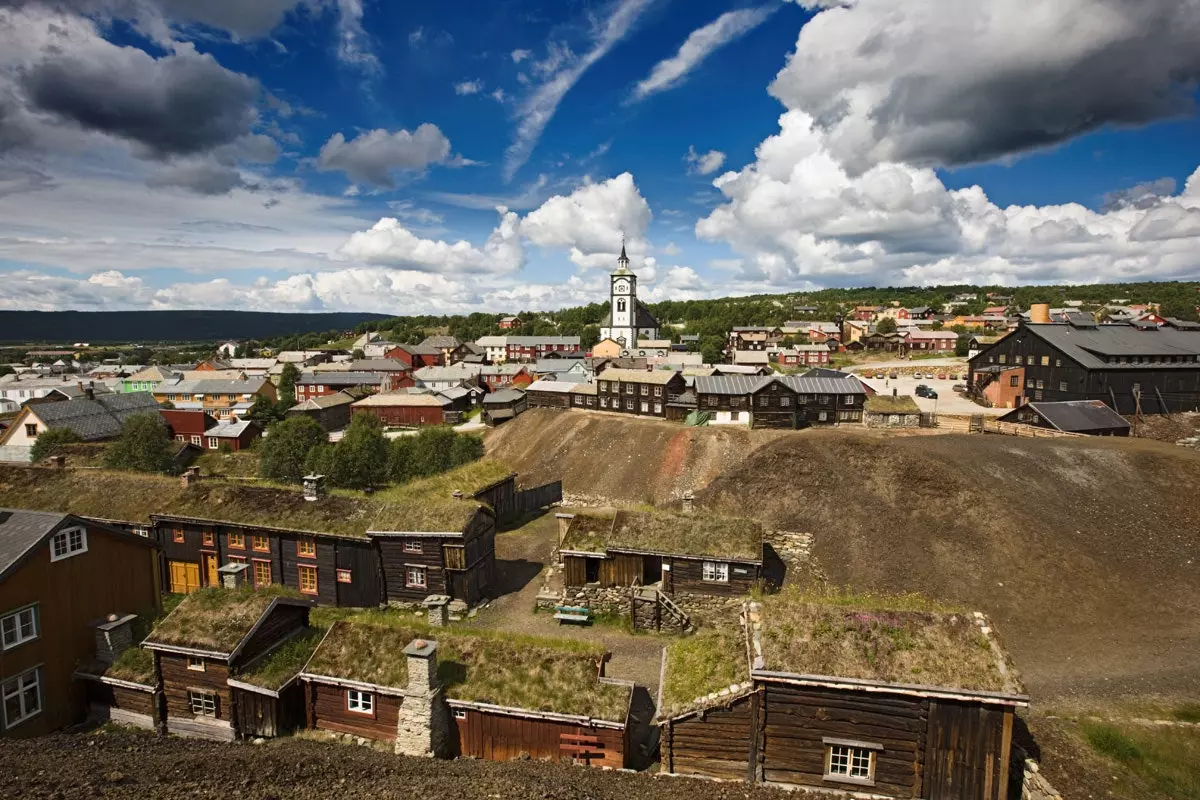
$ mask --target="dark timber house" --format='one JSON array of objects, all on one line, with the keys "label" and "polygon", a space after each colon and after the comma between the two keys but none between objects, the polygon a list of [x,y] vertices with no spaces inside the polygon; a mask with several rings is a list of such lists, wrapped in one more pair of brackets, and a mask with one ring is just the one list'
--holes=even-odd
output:
[{"label": "dark timber house", "polygon": [[695,377],[695,387],[699,412],[709,415],[712,424],[741,424],[756,427],[783,428],[801,428],[813,425],[855,424],[863,422],[863,408],[867,394],[862,383],[853,377],[714,375]]},{"label": "dark timber house", "polygon": [[302,698],[293,680],[301,665],[293,663],[293,675],[279,678],[279,665],[270,665],[270,659],[292,640],[310,634],[308,619],[311,602],[288,590],[255,591],[248,587],[232,589],[207,588],[187,597],[157,625],[141,646],[154,654],[154,671],[162,694],[161,719],[165,732],[230,741],[240,736],[274,735],[293,729],[299,720]]},{"label": "dark timber house", "polygon": [[968,391],[977,396],[983,395],[991,382],[1003,378],[1022,390],[1015,399],[1015,407],[1033,401],[1101,400],[1121,415],[1172,413],[1200,409],[1200,331],[1119,324],[1098,324],[1088,321],[1063,324],[1041,324],[1025,323],[1002,339],[985,347],[969,361]]},{"label": "dark timber house", "polygon": [[525,754],[534,759],[569,759],[581,763],[624,768],[629,751],[629,713],[633,684],[603,677],[606,652],[579,644],[519,637],[510,640],[499,634],[467,634],[443,628],[405,628],[341,621],[333,625],[304,670],[308,727],[395,743],[396,753],[445,757],[467,756],[492,760],[511,760]]},{"label": "dark timber house", "polygon": [[1021,423],[1063,432],[1104,436],[1130,436],[1131,424],[1100,400],[1077,400],[1079,401],[1037,402],[1027,403],[998,418],[1002,422]]},{"label": "dark timber house", "polygon": [[642,416],[666,418],[666,403],[686,390],[686,382],[680,372],[667,370],[640,370],[607,368],[596,377],[598,401],[598,409]]},{"label": "dark timber house", "polygon": [[[663,767],[666,772],[865,793],[874,796],[936,800],[1005,800],[1008,796],[1008,777],[1015,709],[1029,705],[984,616],[807,603],[787,590],[744,607],[742,636],[708,634],[708,640],[681,640],[668,650],[660,728]],[[749,663],[731,672],[704,666],[703,650],[713,648],[746,653]]]}]

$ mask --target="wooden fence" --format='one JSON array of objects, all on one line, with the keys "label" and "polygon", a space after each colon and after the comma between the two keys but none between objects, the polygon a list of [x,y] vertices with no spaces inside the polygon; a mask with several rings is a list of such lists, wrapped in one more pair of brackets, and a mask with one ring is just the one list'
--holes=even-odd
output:
[{"label": "wooden fence", "polygon": [[1026,424],[1002,422],[995,420],[984,420],[983,425],[983,432],[987,433],[1007,435],[1030,438],[1057,438],[1086,436],[1082,434],[1066,432]]},{"label": "wooden fence", "polygon": [[515,506],[516,513],[520,514],[534,511],[553,504],[562,502],[562,481],[555,481],[547,484],[529,489],[522,489],[517,492]]}]

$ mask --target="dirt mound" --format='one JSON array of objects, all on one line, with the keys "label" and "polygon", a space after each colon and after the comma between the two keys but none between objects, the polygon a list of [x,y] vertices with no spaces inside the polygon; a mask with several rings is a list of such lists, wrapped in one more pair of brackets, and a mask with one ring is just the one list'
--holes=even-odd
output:
[{"label": "dirt mound", "polygon": [[1147,416],[1139,420],[1130,419],[1134,426],[1134,433],[1138,437],[1173,443],[1180,439],[1188,438],[1200,435],[1200,413],[1184,413],[1180,414]]},{"label": "dirt mound", "polygon": [[775,431],[749,431],[743,428],[719,427],[688,428],[679,424],[611,415],[534,409],[488,434],[486,441],[488,452],[517,471],[523,484],[531,486],[562,479],[565,493],[575,500],[611,500],[625,503],[662,505],[677,502],[683,491],[696,490],[741,462],[757,448],[790,433]]}]

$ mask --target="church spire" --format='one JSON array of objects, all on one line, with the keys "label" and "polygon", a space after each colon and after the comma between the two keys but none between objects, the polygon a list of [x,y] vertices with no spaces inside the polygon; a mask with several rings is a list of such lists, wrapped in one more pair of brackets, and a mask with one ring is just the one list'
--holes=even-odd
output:
[{"label": "church spire", "polygon": [[629,259],[626,253],[625,241],[623,237],[622,242],[621,251],[618,260],[618,272],[629,272]]}]

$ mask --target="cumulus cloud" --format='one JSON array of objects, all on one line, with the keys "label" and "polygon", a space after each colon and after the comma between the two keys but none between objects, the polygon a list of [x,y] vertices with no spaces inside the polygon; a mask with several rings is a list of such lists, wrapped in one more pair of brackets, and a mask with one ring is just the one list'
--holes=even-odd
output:
[{"label": "cumulus cloud", "polygon": [[726,12],[710,23],[693,31],[687,38],[676,54],[657,63],[646,78],[636,84],[633,90],[631,100],[640,101],[654,94],[676,87],[685,81],[688,75],[715,51],[749,32],[764,22],[779,6],[772,5],[758,8],[744,9]]},{"label": "cumulus cloud", "polygon": [[569,194],[551,197],[521,221],[520,232],[533,243],[544,248],[556,247],[569,248],[571,262],[585,268],[608,266],[614,264],[624,238],[633,257],[649,249],[644,237],[652,217],[650,207],[638,189],[630,172],[599,183],[588,182]]},{"label": "cumulus cloud", "polygon": [[381,265],[446,274],[484,273],[493,274],[512,272],[520,269],[524,263],[524,252],[520,241],[517,214],[502,207],[498,209],[501,216],[500,222],[483,247],[479,248],[464,240],[450,242],[421,238],[407,229],[395,218],[383,218],[368,230],[354,233],[338,252],[341,257],[374,265]]},{"label": "cumulus cloud", "polygon": [[1174,178],[1164,177],[1153,181],[1143,182],[1130,187],[1109,192],[1104,195],[1101,206],[1101,210],[1108,211],[1131,207],[1146,209],[1160,205],[1164,196],[1168,196],[1176,192],[1176,182]]},{"label": "cumulus cloud", "polygon": [[435,124],[424,123],[414,131],[400,130],[392,132],[382,129],[370,130],[348,141],[340,131],[334,134],[322,147],[317,160],[318,169],[325,171],[342,171],[353,181],[391,188],[395,186],[394,171],[421,172],[433,164],[446,163],[450,157],[451,143]]},{"label": "cumulus cloud", "polygon": [[463,81],[455,84],[454,87],[455,94],[460,95],[473,95],[482,91],[484,87],[483,81],[478,79]]},{"label": "cumulus cloud", "polygon": [[181,161],[164,166],[148,178],[147,184],[152,187],[177,187],[207,195],[226,195],[234,189],[246,186],[241,174],[236,168],[211,161],[201,160],[199,161]]},{"label": "cumulus cloud", "polygon": [[720,169],[726,160],[726,154],[720,151],[712,150],[703,154],[698,153],[693,146],[689,146],[688,152],[685,158],[689,174],[708,175]]},{"label": "cumulus cloud", "polygon": [[1050,146],[1107,125],[1136,125],[1192,112],[1200,67],[1200,3],[1165,0],[1065,0],[1033,6],[1023,0],[990,0],[968,3],[957,0],[858,0],[854,2],[798,0],[808,8],[825,8],[802,28],[795,50],[769,90],[788,108],[806,111],[828,135],[832,153],[854,173],[888,161],[945,166],[983,161]]},{"label": "cumulus cloud", "polygon": [[278,27],[288,13],[301,7],[319,8],[322,0],[190,0],[0,0],[0,6],[17,7],[46,6],[101,18],[118,18],[132,21],[141,31],[161,40],[170,36],[166,26],[199,24],[227,32],[236,38],[251,39],[265,36]]}]

